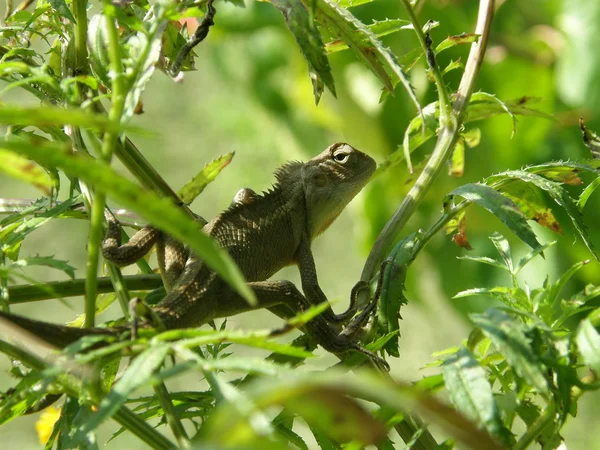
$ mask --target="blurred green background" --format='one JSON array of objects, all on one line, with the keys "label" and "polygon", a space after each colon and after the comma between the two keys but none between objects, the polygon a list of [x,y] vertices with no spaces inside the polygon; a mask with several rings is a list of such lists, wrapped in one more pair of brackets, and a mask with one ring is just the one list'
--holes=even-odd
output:
[{"label": "blurred green background", "polygon": [[[279,12],[269,4],[247,1],[244,10],[218,1],[216,23],[205,42],[196,48],[196,71],[187,73],[180,84],[157,72],[143,96],[143,114],[135,117],[134,123],[151,131],[150,135],[130,137],[175,190],[192,178],[203,165],[218,155],[235,150],[235,159],[191,207],[208,219],[226,207],[240,187],[264,190],[273,182],[272,171],[287,159],[308,159],[333,142],[346,141],[381,161],[401,146],[404,130],[416,111],[401,88],[380,103],[381,85],[349,52],[334,53],[330,58],[337,89],[337,99],[327,92],[316,108],[305,63]],[[404,233],[430,226],[440,214],[443,196],[458,185],[475,181],[496,172],[555,159],[589,158],[576,123],[581,115],[592,130],[600,131],[600,0],[538,0],[530,1],[498,1],[490,45],[476,88],[510,101],[524,96],[540,98],[536,107],[556,117],[556,121],[519,117],[515,136],[508,115],[468,126],[482,128],[481,145],[467,150],[465,175],[461,180],[442,174]],[[462,343],[471,328],[466,313],[489,307],[491,300],[483,298],[452,300],[453,295],[464,289],[508,284],[508,276],[490,267],[456,259],[467,252],[439,234],[421,254],[408,273],[407,296],[410,302],[402,311],[401,359],[391,361],[393,377],[413,382],[437,369],[423,369],[434,352]],[[397,165],[375,179],[313,247],[321,285],[338,310],[344,309],[371,245],[412,184],[405,165]],[[54,255],[78,267],[78,277],[84,276],[87,222],[72,220],[51,223],[26,240],[21,254]],[[554,211],[565,233],[559,236],[536,226],[541,242],[557,239],[558,243],[528,267],[522,278],[534,289],[548,276],[553,279],[576,261],[591,258],[564,214]],[[479,2],[471,0],[439,0],[426,2],[418,7],[420,21],[437,20],[441,24],[431,32],[435,44],[450,36],[473,30]],[[600,449],[600,431],[595,427],[600,413],[599,394],[582,397],[577,419],[571,419],[563,432],[570,450]],[[487,236],[497,229],[511,240],[516,259],[528,249],[514,239],[503,225],[484,211],[473,208],[467,211],[467,233],[475,255],[496,256]],[[63,305],[55,301],[16,307],[13,311],[46,320],[65,321],[82,311],[82,299],[71,299]],[[37,415],[0,428],[0,437],[6,448],[41,448],[33,429]],[[380,0],[351,9],[365,23],[388,18],[407,18],[398,1]],[[428,81],[422,61],[409,74],[422,105],[436,100],[435,88]],[[267,312],[256,312],[229,319],[230,327],[262,328],[279,322]],[[30,187],[0,176],[0,198],[35,198],[39,194]],[[571,293],[580,290],[588,283],[600,283],[600,265],[594,261],[577,273],[567,288]],[[382,39],[399,56],[418,46],[413,33],[408,29]],[[595,245],[600,246],[600,198],[596,193],[584,211]],[[469,47],[459,45],[440,55],[439,64],[444,68],[452,59],[465,61]],[[122,436],[109,444],[107,448],[145,448],[136,439]],[[12,383],[6,374],[10,361],[1,357],[1,391]],[[415,167],[432,151],[431,142],[413,154]],[[2,100],[36,104],[37,100],[12,92]],[[445,78],[452,91],[456,90],[461,72],[452,70]],[[287,269],[275,277],[299,281],[294,269]],[[311,364],[324,368],[335,360],[326,355]],[[54,273],[28,272],[42,280],[54,279]],[[108,423],[104,428],[105,437],[116,428]]]}]

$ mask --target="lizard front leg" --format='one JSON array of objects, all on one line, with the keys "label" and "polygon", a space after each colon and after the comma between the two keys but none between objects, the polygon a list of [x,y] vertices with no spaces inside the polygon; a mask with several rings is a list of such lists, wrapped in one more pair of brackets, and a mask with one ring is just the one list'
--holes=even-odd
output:
[{"label": "lizard front leg", "polygon": [[[302,289],[306,298],[311,305],[316,305],[329,301],[319,286],[315,263],[310,245],[309,239],[305,236],[301,241],[296,254],[296,262],[300,273]],[[341,324],[345,322],[356,313],[356,306],[354,300],[354,294],[352,294],[351,304],[347,311],[340,314],[336,314],[330,309],[324,311],[323,316],[331,323]]]}]

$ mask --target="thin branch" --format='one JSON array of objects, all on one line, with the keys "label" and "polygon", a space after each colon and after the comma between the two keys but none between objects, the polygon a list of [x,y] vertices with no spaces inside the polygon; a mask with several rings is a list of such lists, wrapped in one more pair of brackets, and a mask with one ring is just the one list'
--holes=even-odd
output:
[{"label": "thin branch", "polygon": [[[472,44],[471,49],[453,108],[453,113],[445,125],[440,130],[435,148],[429,161],[412,188],[378,237],[365,263],[361,276],[361,280],[368,281],[372,279],[381,262],[390,250],[397,238],[441,171],[449,157],[459,136],[459,129],[462,124],[470,97],[473,91],[486,48],[494,10],[494,0],[481,0],[479,14],[475,32],[481,35],[479,42]],[[361,305],[365,303],[366,299],[362,299]]]},{"label": "thin branch", "polygon": [[207,5],[207,12],[201,23],[196,30],[194,34],[184,45],[180,50],[176,58],[169,71],[172,77],[177,77],[181,70],[182,65],[194,47],[204,40],[207,36],[210,28],[214,23],[214,18],[216,11],[213,5],[214,0],[208,0]]}]

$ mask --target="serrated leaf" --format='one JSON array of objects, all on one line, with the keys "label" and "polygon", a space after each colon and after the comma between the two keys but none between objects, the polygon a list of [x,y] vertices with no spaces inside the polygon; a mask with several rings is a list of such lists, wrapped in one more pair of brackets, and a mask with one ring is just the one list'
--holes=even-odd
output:
[{"label": "serrated leaf", "polygon": [[208,266],[216,272],[251,304],[255,304],[255,296],[246,283],[242,274],[228,254],[224,251],[210,238],[199,230],[198,223],[174,205],[171,199],[162,198],[117,174],[110,166],[81,152],[71,154],[68,148],[52,143],[35,144],[24,141],[4,138],[0,140],[0,148],[3,147],[37,161],[44,165],[61,168],[67,175],[79,178],[95,188],[101,189],[124,206],[139,214],[155,226],[190,247]]},{"label": "serrated leaf", "polygon": [[269,331],[244,332],[239,330],[228,330],[216,332],[192,329],[175,329],[161,333],[153,338],[156,340],[165,341],[177,340],[181,339],[178,344],[183,347],[190,348],[197,347],[203,345],[220,343],[225,341],[268,350],[285,355],[292,356],[298,358],[306,358],[315,357],[312,353],[289,344],[281,344],[269,339],[271,332]]},{"label": "serrated leaf", "polygon": [[315,23],[309,19],[308,11],[311,5],[299,0],[271,0],[274,6],[282,12],[288,27],[294,36],[308,64],[310,77],[313,84],[313,92],[317,105],[323,92],[323,86],[326,86],[335,97],[336,94],[334,82],[329,63],[321,35],[317,29]]},{"label": "serrated leaf", "polygon": [[450,159],[449,171],[449,175],[458,178],[463,176],[464,172],[465,160],[465,156],[464,154],[465,150],[465,146],[463,138],[459,138],[455,146]]},{"label": "serrated leaf", "polygon": [[462,347],[457,353],[445,361],[443,367],[443,375],[446,387],[453,403],[461,413],[489,432],[493,436],[499,437],[503,435],[504,429],[498,408],[494,399],[493,392],[486,373],[472,353]]},{"label": "serrated leaf", "polygon": [[16,261],[9,266],[14,267],[41,266],[49,267],[60,270],[67,274],[71,279],[75,279],[75,269],[73,266],[69,265],[67,261],[59,260],[51,256],[46,257],[36,256],[34,257],[29,257],[20,259]]},{"label": "serrated leaf", "polygon": [[557,241],[552,241],[545,244],[533,250],[523,257],[519,261],[514,271],[515,276],[535,257],[543,253],[544,250],[557,243]]},{"label": "serrated leaf", "polygon": [[59,216],[81,200],[80,196],[72,197],[48,210],[36,216],[23,221],[22,223],[14,223],[9,228],[4,224],[0,233],[0,237],[3,241],[2,250],[10,259],[16,260],[22,242],[26,236],[51,220]]},{"label": "serrated leaf", "polygon": [[0,123],[11,125],[34,126],[39,127],[71,125],[94,130],[120,132],[127,130],[131,132],[141,129],[133,127],[129,127],[125,128],[109,120],[107,116],[99,114],[93,114],[81,109],[47,106],[42,106],[33,108],[29,107],[20,107],[12,105],[3,105],[0,109]]},{"label": "serrated leaf", "polygon": [[527,219],[536,221],[540,225],[556,233],[562,234],[564,232],[550,208],[545,207],[545,203],[538,190],[531,185],[524,183],[512,183],[501,189],[500,192],[511,199],[516,203]]},{"label": "serrated leaf", "polygon": [[464,33],[460,35],[450,36],[440,43],[435,49],[436,54],[454,46],[462,44],[471,44],[475,42],[479,39],[480,35],[476,34],[470,34]]},{"label": "serrated leaf", "polygon": [[[398,63],[394,54],[382,44],[380,40],[361,22],[348,11],[332,0],[316,0],[316,20],[336,37],[344,41],[357,57],[370,68],[373,73],[377,76],[389,92],[393,92],[395,85],[400,81],[420,114],[422,114],[420,105],[412,87],[402,68]],[[312,0],[302,0],[305,6]],[[392,75],[388,74],[388,70]]]},{"label": "serrated leaf", "polygon": [[102,400],[98,406],[98,410],[90,416],[88,421],[81,426],[74,437],[74,444],[83,440],[87,434],[94,430],[102,423],[117,412],[121,406],[123,406],[129,396],[137,389],[148,382],[156,370],[162,365],[170,350],[168,344],[160,344],[149,348],[136,357],[121,377],[118,382],[114,384],[113,389]]},{"label": "serrated leaf", "polygon": [[507,267],[512,274],[513,271],[512,252],[508,241],[501,233],[493,232],[489,237],[492,243],[504,261]]},{"label": "serrated leaf", "polygon": [[76,21],[71,12],[65,1],[66,0],[48,0],[53,9],[57,12],[60,17],[64,17],[70,21],[74,24],[76,24]]},{"label": "serrated leaf", "polygon": [[559,278],[547,291],[547,296],[545,300],[546,303],[555,307],[558,307],[559,301],[559,297],[558,297],[564,286],[567,282],[577,271],[590,262],[590,260],[584,260],[586,261],[581,261],[574,264],[566,271],[562,274]]},{"label": "serrated leaf", "polygon": [[[388,257],[389,263],[385,266],[380,298],[378,304],[377,321],[381,334],[386,334],[397,332],[399,328],[400,309],[402,305],[406,304],[407,300],[404,294],[404,286],[408,265],[411,261],[413,249],[418,240],[416,233],[412,233],[397,244]],[[399,334],[394,334],[384,347],[388,354],[395,356],[399,356],[398,343]]]},{"label": "serrated leaf", "polygon": [[[408,21],[400,19],[389,19],[382,21],[375,21],[373,24],[366,26],[377,38],[394,33],[403,29],[412,29],[412,24]],[[348,49],[348,45],[342,40],[338,39],[325,44],[325,48],[328,54],[329,54]]]},{"label": "serrated leaf", "polygon": [[496,309],[490,309],[482,314],[470,314],[471,319],[492,341],[494,345],[505,357],[514,372],[544,395],[548,392],[548,383],[545,377],[546,369],[532,349],[529,338],[525,336],[525,327],[522,322]]},{"label": "serrated leaf", "polygon": [[129,60],[130,67],[126,68],[129,78],[129,88],[125,100],[123,112],[119,120],[123,124],[128,123],[138,107],[143,92],[146,86],[153,74],[161,55],[162,36],[168,22],[164,17],[165,8],[158,4],[152,6],[154,14],[153,20],[143,22],[149,29],[139,30],[128,38],[126,46],[124,46],[128,51]]},{"label": "serrated leaf", "polygon": [[486,257],[459,256],[461,257],[457,257],[457,259],[468,260],[476,262],[482,263],[496,267],[505,270],[509,272],[512,270],[504,264],[503,264],[499,261],[492,258]]},{"label": "serrated leaf", "polygon": [[218,157],[207,164],[204,167],[199,173],[178,192],[178,195],[182,202],[187,205],[191,204],[196,197],[201,194],[208,184],[214,180],[219,174],[231,161],[234,155],[234,151]]},{"label": "serrated leaf", "polygon": [[593,180],[584,190],[579,197],[577,202],[577,206],[582,212],[586,204],[592,194],[600,184],[600,177]]},{"label": "serrated leaf", "polygon": [[468,184],[459,187],[451,192],[448,196],[458,195],[483,207],[493,214],[511,229],[514,234],[534,249],[540,245],[536,238],[535,234],[531,228],[527,223],[523,214],[514,202],[488,186],[481,184]]},{"label": "serrated leaf", "polygon": [[373,2],[375,0],[336,0],[336,3],[340,6],[344,8],[356,7],[357,6]]},{"label": "serrated leaf", "polygon": [[489,181],[500,180],[504,178],[510,178],[520,180],[527,183],[530,183],[547,192],[556,203],[561,206],[570,218],[575,228],[578,232],[590,252],[598,259],[598,256],[589,236],[588,236],[581,212],[572,198],[564,188],[558,183],[547,179],[537,174],[524,171],[508,171],[488,178]]},{"label": "serrated leaf", "polygon": [[0,149],[0,171],[13,178],[31,184],[35,187],[43,192],[45,196],[50,196],[53,185],[52,179],[44,169],[31,160],[24,158],[14,153]]}]

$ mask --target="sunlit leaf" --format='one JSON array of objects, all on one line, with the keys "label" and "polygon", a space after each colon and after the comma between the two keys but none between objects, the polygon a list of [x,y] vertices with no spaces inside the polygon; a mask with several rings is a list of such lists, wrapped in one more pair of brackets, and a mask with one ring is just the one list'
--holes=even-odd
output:
[{"label": "sunlit leaf", "polygon": [[53,185],[52,179],[44,169],[32,161],[22,157],[14,153],[0,149],[0,171],[11,177],[25,182],[31,184],[42,191],[47,196],[49,196]]},{"label": "sunlit leaf", "polygon": [[77,442],[84,439],[85,435],[91,431],[95,430],[98,426],[115,413],[126,401],[130,394],[148,381],[154,373],[163,363],[169,352],[169,346],[164,344],[151,347],[135,358],[106,397],[103,398],[98,407],[98,409],[78,431],[74,439]]},{"label": "sunlit leaf", "polygon": [[483,207],[493,214],[510,228],[513,233],[534,249],[540,245],[534,233],[529,225],[526,221],[524,215],[513,201],[487,186],[480,184],[466,184],[452,191],[449,195],[457,195],[462,197]]},{"label": "sunlit leaf", "polygon": [[[421,108],[411,85],[402,68],[398,63],[394,54],[382,44],[380,40],[361,22],[347,10],[341,7],[332,0],[316,0],[316,20],[336,37],[345,42],[358,58],[370,68],[373,73],[377,76],[389,92],[393,92],[395,85],[400,81],[421,115]],[[302,0],[306,7],[310,0]]]},{"label": "sunlit leaf", "polygon": [[464,44],[471,44],[479,39],[479,35],[475,34],[471,34],[463,33],[464,34],[454,36],[450,36],[440,43],[435,49],[436,54],[454,46]]},{"label": "sunlit leaf", "polygon": [[536,221],[540,225],[562,235],[563,231],[550,208],[545,207],[545,202],[537,189],[530,185],[525,183],[512,183],[501,189],[502,194],[512,199],[523,213],[527,219]]},{"label": "sunlit leaf", "polygon": [[499,437],[505,432],[497,405],[494,399],[493,392],[486,373],[472,353],[462,347],[456,354],[445,360],[443,367],[443,374],[445,385],[449,392],[451,400],[460,412],[493,435]]},{"label": "sunlit leaf", "polygon": [[530,183],[547,192],[558,205],[561,206],[571,219],[573,224],[589,250],[596,258],[598,257],[590,238],[580,210],[575,202],[564,188],[558,183],[547,179],[537,174],[523,171],[508,171],[489,178],[490,181],[499,180],[505,178],[510,178],[520,180],[527,183]]},{"label": "sunlit leaf", "polygon": [[[404,294],[405,286],[405,281],[408,265],[412,260],[412,251],[418,240],[416,233],[412,234],[401,240],[393,249],[388,258],[391,261],[385,266],[381,292],[378,305],[377,321],[382,334],[386,334],[395,332],[399,330],[400,308],[408,302]],[[388,354],[399,357],[398,342],[399,334],[394,334],[384,347]]]},{"label": "sunlit leaf", "polygon": [[[377,38],[394,33],[403,29],[412,29],[412,24],[408,21],[400,19],[389,19],[382,21],[375,21],[373,24],[366,26]],[[350,48],[342,39],[338,39],[325,44],[326,51],[330,54]]]},{"label": "sunlit leaf", "polygon": [[518,320],[496,309],[488,309],[484,314],[471,314],[470,318],[492,341],[498,350],[503,353],[513,370],[528,383],[542,393],[548,393],[548,384],[544,372],[544,367],[538,357],[533,351],[530,344],[530,340],[525,334],[525,326]]},{"label": "sunlit leaf", "polygon": [[231,161],[235,152],[231,152],[216,158],[210,162],[189,182],[177,193],[182,202],[188,205],[193,202],[196,197],[201,194],[208,184],[214,180],[219,174]]},{"label": "sunlit leaf", "polygon": [[307,11],[310,7],[310,5],[300,0],[271,0],[274,6],[282,12],[288,27],[294,36],[309,66],[309,71],[313,87],[313,91],[316,103],[319,102],[323,90],[323,86],[326,86],[335,97],[336,93],[333,78],[323,42],[321,36],[314,23],[309,20],[309,15]]}]

